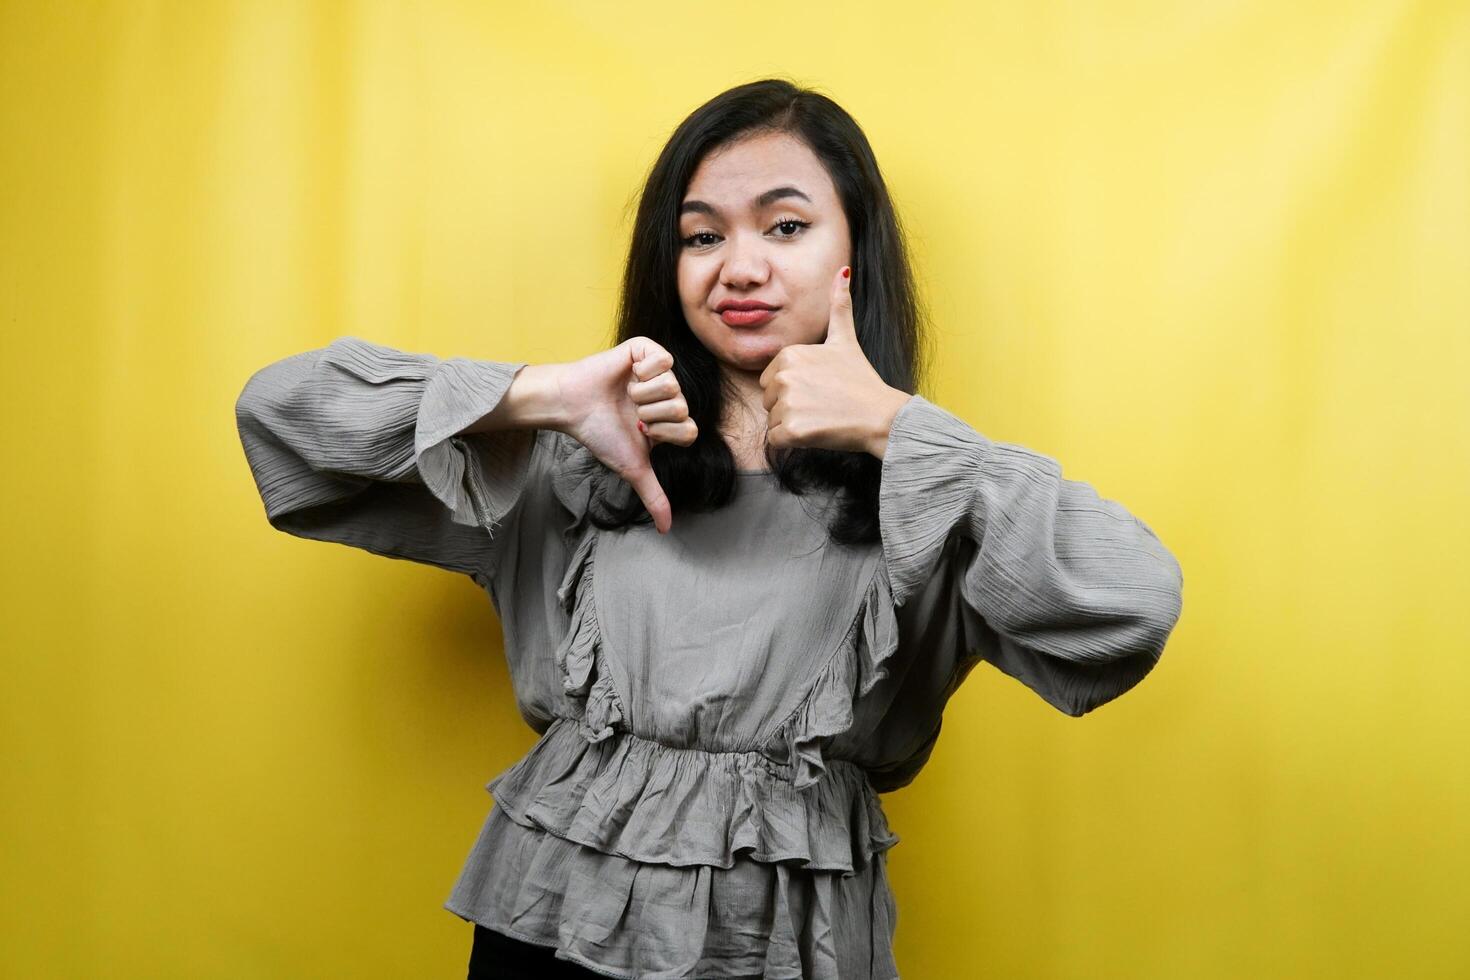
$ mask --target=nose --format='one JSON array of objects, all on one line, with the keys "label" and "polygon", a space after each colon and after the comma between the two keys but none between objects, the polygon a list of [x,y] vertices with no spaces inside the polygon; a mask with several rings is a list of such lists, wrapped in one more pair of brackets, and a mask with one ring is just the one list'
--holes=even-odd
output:
[{"label": "nose", "polygon": [[725,261],[721,270],[721,285],[732,290],[745,289],[763,284],[769,277],[770,265],[765,252],[765,244],[757,234],[752,242],[750,235],[737,234],[730,239],[725,254]]}]

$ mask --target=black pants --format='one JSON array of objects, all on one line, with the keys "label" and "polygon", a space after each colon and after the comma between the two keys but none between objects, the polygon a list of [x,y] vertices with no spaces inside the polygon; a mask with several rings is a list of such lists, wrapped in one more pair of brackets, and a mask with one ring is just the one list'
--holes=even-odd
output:
[{"label": "black pants", "polygon": [[552,947],[521,941],[476,924],[474,928],[473,941],[467,980],[607,980],[607,975],[594,972],[570,961],[556,959]]}]

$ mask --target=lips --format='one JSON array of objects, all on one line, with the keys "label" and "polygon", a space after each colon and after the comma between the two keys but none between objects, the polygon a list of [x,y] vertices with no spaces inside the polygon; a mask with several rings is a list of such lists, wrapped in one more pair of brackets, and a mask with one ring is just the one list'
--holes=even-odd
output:
[{"label": "lips", "polygon": [[732,307],[724,309],[720,314],[722,321],[729,326],[755,326],[767,322],[775,316],[777,309],[761,308],[741,309]]},{"label": "lips", "polygon": [[729,326],[752,326],[761,324],[770,320],[779,308],[758,300],[725,300],[717,307],[717,311],[724,323]]}]

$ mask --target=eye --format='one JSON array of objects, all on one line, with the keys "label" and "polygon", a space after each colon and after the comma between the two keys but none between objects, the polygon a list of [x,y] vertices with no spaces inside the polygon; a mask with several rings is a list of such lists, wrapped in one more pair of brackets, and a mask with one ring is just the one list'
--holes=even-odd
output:
[{"label": "eye", "polygon": [[680,239],[686,246],[699,247],[705,244],[698,240],[708,237],[718,237],[715,233],[706,231],[700,231]]},{"label": "eye", "polygon": [[787,226],[794,226],[798,229],[787,235],[780,237],[792,238],[799,237],[802,231],[810,226],[810,222],[803,221],[796,219],[784,219],[777,222],[774,227],[779,228]]},{"label": "eye", "polygon": [[[792,218],[779,220],[772,226],[773,229],[786,228],[792,229],[789,233],[776,236],[784,240],[792,240],[800,236],[805,230],[811,226],[811,222]],[[701,248],[714,242],[705,243],[703,239],[711,238],[718,239],[718,234],[710,231],[698,231],[682,238],[681,242],[687,247]]]}]

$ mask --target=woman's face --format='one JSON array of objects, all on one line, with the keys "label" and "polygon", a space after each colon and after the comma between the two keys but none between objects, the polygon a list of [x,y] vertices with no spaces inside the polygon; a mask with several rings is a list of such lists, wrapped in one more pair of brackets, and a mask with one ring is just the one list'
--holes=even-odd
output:
[{"label": "woman's face", "polygon": [[[759,373],[785,345],[819,343],[826,337],[834,275],[851,261],[849,227],[834,186],[823,165],[803,142],[782,133],[749,137],[706,156],[692,176],[681,207],[678,285],[684,315],[695,336],[728,368]],[[776,309],[757,319],[719,310],[723,303],[757,300]]]}]

